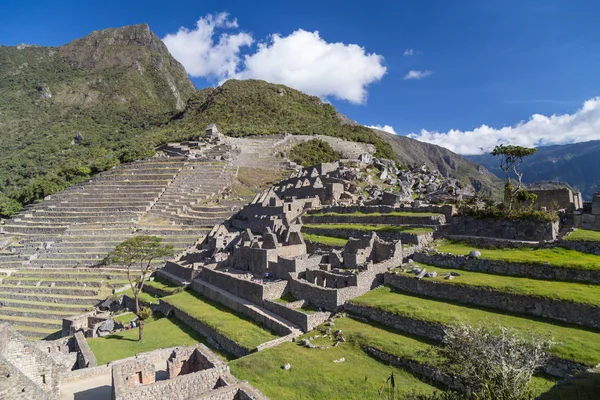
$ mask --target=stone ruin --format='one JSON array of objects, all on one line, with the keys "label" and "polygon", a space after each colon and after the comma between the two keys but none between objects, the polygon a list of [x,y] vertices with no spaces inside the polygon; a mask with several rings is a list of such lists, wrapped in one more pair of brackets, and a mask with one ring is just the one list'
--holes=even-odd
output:
[{"label": "stone ruin", "polygon": [[214,355],[204,344],[199,344],[193,347],[183,347],[174,349],[167,361],[167,373],[165,378],[157,374],[155,363],[144,357],[115,364],[112,370],[112,400],[160,399],[201,400],[256,400],[267,399],[261,393],[247,383],[241,382],[231,375],[227,364]]},{"label": "stone ruin", "polygon": [[[58,399],[61,377],[61,372],[68,369],[51,355],[56,349],[51,349],[47,352],[41,349],[48,344],[41,342],[33,344],[7,324],[0,324],[0,399],[6,399],[17,400],[21,399],[26,400],[36,399],[45,400],[51,400]],[[68,348],[58,349],[58,353],[62,354],[64,350],[68,352]]]}]

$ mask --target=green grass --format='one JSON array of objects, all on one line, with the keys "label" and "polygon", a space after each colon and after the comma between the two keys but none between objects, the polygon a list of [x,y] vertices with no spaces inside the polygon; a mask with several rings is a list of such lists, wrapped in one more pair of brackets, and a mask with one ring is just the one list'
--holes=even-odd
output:
[{"label": "green grass", "polygon": [[354,230],[372,231],[379,232],[399,232],[418,235],[419,234],[423,234],[430,233],[434,231],[432,228],[423,228],[406,226],[386,225],[372,225],[350,224],[305,224],[302,226],[306,228],[325,229]]},{"label": "green grass", "polygon": [[318,235],[305,233],[301,233],[306,242],[307,241],[324,244],[325,245],[337,247],[344,247],[348,240],[346,239],[327,236]]},{"label": "green grass", "polygon": [[168,293],[172,293],[181,287],[174,284],[167,280],[157,276],[155,276],[153,281],[147,280],[145,283],[145,285],[153,287],[164,291]]},{"label": "green grass", "polygon": [[[526,248],[504,249],[479,249],[482,255],[481,258],[511,262],[530,263],[539,264],[548,263],[552,266],[557,267],[590,270],[595,270],[600,269],[600,256],[593,255],[565,249],[558,247],[554,247],[550,249],[532,249]],[[458,242],[448,241],[441,241],[437,247],[437,251],[459,255],[467,255],[475,248],[470,245]]]},{"label": "green grass", "polygon": [[595,231],[582,229],[578,229],[573,232],[564,238],[564,240],[571,241],[596,241],[600,242],[600,231]]},{"label": "green grass", "polygon": [[261,344],[278,338],[279,336],[263,328],[245,316],[238,315],[226,307],[189,291],[185,291],[173,295],[162,298],[162,300],[184,311],[193,317],[201,321],[226,337],[249,349],[253,349]]},{"label": "green grass", "polygon": [[[542,297],[556,300],[560,300],[596,306],[600,306],[600,285],[549,280],[544,280],[498,275],[477,272],[461,271],[461,275],[452,280],[447,280],[439,274],[449,273],[458,270],[437,267],[424,264],[420,264],[421,267],[425,267],[428,271],[437,271],[439,276],[435,278],[427,278],[427,280],[432,280],[441,283],[455,285],[473,286],[508,293],[521,295]],[[400,273],[407,276],[414,277],[410,272]]]},{"label": "green grass", "polygon": [[387,213],[376,212],[372,213],[364,213],[357,211],[356,212],[348,213],[329,212],[325,213],[321,212],[307,215],[312,216],[318,217],[325,216],[355,216],[359,217],[382,216],[404,216],[409,217],[413,216],[417,217],[438,216],[443,216],[444,214],[428,212],[405,212],[395,211]]},{"label": "green grass", "polygon": [[117,322],[119,322],[125,324],[126,324],[133,320],[137,318],[136,314],[132,312],[128,312],[114,317],[113,319]]},{"label": "green grass", "polygon": [[[229,363],[232,372],[237,378],[248,381],[270,398],[303,400],[314,399],[380,399],[378,392],[393,371],[395,375],[396,385],[404,393],[414,390],[423,393],[430,393],[434,391],[433,387],[421,381],[405,370],[380,363],[365,353],[361,348],[360,335],[376,335],[381,332],[369,325],[346,318],[336,320],[334,329],[342,329],[348,341],[330,349],[307,349],[298,344],[287,342],[279,346],[252,354]],[[425,348],[421,342],[399,335],[394,338],[388,337],[380,340],[395,346],[398,353],[414,354],[418,348]],[[326,339],[317,339],[312,343],[324,346],[334,344]],[[291,363],[291,369],[287,371],[281,367],[286,363]],[[343,357],[346,362],[336,363],[332,362]],[[315,334],[314,332],[302,336],[307,337]]]},{"label": "green grass", "polygon": [[207,344],[206,339],[200,335],[183,323],[173,318],[162,318],[146,322],[144,326],[144,339],[142,343],[138,342],[138,328],[124,331],[104,337],[88,339],[88,343],[97,360],[99,366],[115,360],[133,356],[138,353],[151,351],[156,349],[173,347],[178,346],[191,346],[201,343]]},{"label": "green grass", "polygon": [[351,303],[371,307],[409,318],[422,320],[445,325],[460,321],[467,322],[474,325],[493,324],[509,327],[525,332],[552,336],[557,343],[550,352],[561,358],[593,366],[600,363],[600,331],[575,326],[534,317],[526,317],[470,306],[466,306],[450,302],[411,295],[385,287],[381,287],[350,301]]},{"label": "green grass", "polygon": [[[159,302],[157,297],[155,297],[149,294],[144,292],[140,292],[139,295],[139,299],[142,303],[151,304],[156,304]],[[122,295],[126,295],[133,299],[134,297],[132,289],[127,289],[127,290],[120,292],[117,293],[118,296]]]}]

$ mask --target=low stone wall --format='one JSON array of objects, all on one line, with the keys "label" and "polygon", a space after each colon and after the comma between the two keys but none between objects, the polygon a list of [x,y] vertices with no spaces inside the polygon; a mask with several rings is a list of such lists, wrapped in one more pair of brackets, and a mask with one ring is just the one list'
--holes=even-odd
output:
[{"label": "low stone wall", "polygon": [[154,287],[146,284],[142,287],[142,291],[156,297],[164,297],[169,295],[173,293],[171,293],[156,287]]},{"label": "low stone wall", "polygon": [[[407,333],[431,339],[437,341],[442,341],[445,335],[444,330],[445,326],[437,323],[410,318],[383,311],[372,307],[358,305],[350,303],[346,303],[343,309],[353,315],[357,315]],[[588,367],[582,364],[552,356],[543,367],[544,372],[557,377],[565,378],[571,375],[572,373],[586,370]]]},{"label": "low stone wall", "polygon": [[600,242],[588,241],[581,241],[561,240],[558,245],[563,248],[589,254],[600,255]]},{"label": "low stone wall", "polygon": [[475,247],[476,248],[486,248],[490,249],[505,248],[539,248],[545,246],[539,242],[523,241],[517,241],[509,239],[486,237],[451,235],[444,234],[443,237],[447,239],[463,242]]},{"label": "low stone wall", "polygon": [[263,301],[263,307],[270,311],[283,317],[296,325],[305,332],[311,331],[317,326],[327,320],[331,316],[331,312],[318,312],[306,313],[301,311],[270,300]]},{"label": "low stone wall", "polygon": [[[376,231],[377,234],[380,239],[388,241],[395,240],[400,240],[404,245],[405,243],[414,245],[418,247],[424,247],[433,241],[434,237],[433,233],[415,234],[402,232],[386,231]],[[371,232],[367,230],[341,229],[320,228],[304,227],[301,230],[306,233],[324,236],[344,238],[346,239],[353,238],[358,238]]]},{"label": "low stone wall", "polygon": [[424,279],[385,273],[385,284],[404,291],[436,298],[513,312],[538,316],[594,328],[600,328],[600,307],[591,305],[531,296],[520,295],[492,290],[485,288]]},{"label": "low stone wall", "polygon": [[189,267],[183,267],[178,264],[173,262],[168,261],[163,268],[168,273],[187,281],[192,281],[198,274],[200,270]]},{"label": "low stone wall", "polygon": [[449,205],[430,205],[414,207],[395,207],[383,205],[369,206],[326,206],[314,212],[321,212],[325,213],[329,212],[344,213],[351,213],[358,212],[366,214],[371,213],[409,212],[424,212],[444,214],[448,222],[456,213],[456,207]]},{"label": "low stone wall", "polygon": [[77,366],[79,369],[84,368],[91,368],[97,366],[97,361],[86,340],[82,332],[78,330],[74,336],[75,349],[77,352]]},{"label": "low stone wall", "polygon": [[340,304],[338,301],[338,289],[324,288],[310,283],[306,281],[290,277],[289,282],[292,295],[298,299],[310,299],[309,302],[313,306],[322,308],[330,311],[334,311],[338,310]]},{"label": "low stone wall", "polygon": [[419,376],[425,377],[442,384],[449,389],[461,392],[466,392],[466,384],[458,377],[442,372],[431,366],[420,363],[416,361],[399,357],[369,346],[364,346],[363,350],[374,358],[387,364],[393,365],[401,368],[405,368]]},{"label": "low stone wall", "polygon": [[446,268],[488,273],[502,275],[520,276],[540,279],[594,283],[600,284],[600,270],[586,270],[580,269],[555,267],[546,264],[510,262],[480,258],[475,259],[467,256],[447,254],[437,254],[422,252],[418,252],[413,255],[413,260],[417,262],[434,266]]},{"label": "low stone wall", "polygon": [[62,325],[61,336],[65,337],[73,335],[80,329],[86,329],[88,326],[88,318],[93,315],[95,315],[95,311],[91,311],[89,312],[62,319]]},{"label": "low stone wall", "polygon": [[452,219],[451,224],[447,229],[446,233],[457,235],[487,237],[526,241],[552,241],[556,239],[559,229],[559,222],[555,222],[524,220],[486,219],[479,219],[468,216],[457,216]]},{"label": "low stone wall", "polygon": [[163,315],[168,316],[172,313],[175,317],[200,334],[213,340],[226,351],[237,357],[242,357],[251,353],[255,349],[249,349],[226,337],[212,328],[178,308],[160,300],[159,306],[159,310]]},{"label": "low stone wall", "polygon": [[304,224],[353,224],[376,225],[381,225],[385,224],[392,225],[411,225],[422,226],[441,225],[445,224],[445,219],[444,215],[432,216],[420,216],[418,213],[413,216],[389,215],[366,215],[362,216],[350,215],[336,215],[314,216],[308,215],[301,218]]},{"label": "low stone wall", "polygon": [[198,277],[202,280],[225,290],[237,296],[260,305],[264,299],[271,299],[280,298],[286,290],[288,282],[284,281],[263,284],[243,279],[237,278],[226,273],[206,268],[203,268]]}]

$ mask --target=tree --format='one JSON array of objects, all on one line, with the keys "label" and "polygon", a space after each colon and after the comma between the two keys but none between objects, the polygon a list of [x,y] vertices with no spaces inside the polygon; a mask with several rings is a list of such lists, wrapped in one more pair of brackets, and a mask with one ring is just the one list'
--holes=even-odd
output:
[{"label": "tree", "polygon": [[173,245],[161,245],[162,238],[154,236],[142,235],[132,237],[119,244],[108,256],[108,262],[112,264],[118,264],[127,266],[127,277],[133,293],[136,307],[135,312],[139,319],[139,341],[143,341],[143,320],[149,317],[148,310],[140,307],[139,300],[139,296],[145,283],[152,271],[152,261],[161,258],[173,256]]},{"label": "tree", "polygon": [[458,376],[465,382],[469,392],[463,398],[478,400],[522,400],[532,398],[528,386],[534,372],[547,361],[547,352],[554,343],[551,339],[545,337],[522,333],[509,328],[486,325],[478,327],[473,327],[467,324],[458,324],[446,327],[443,345],[432,350],[437,358],[442,369]]},{"label": "tree", "polygon": [[[490,154],[498,157],[500,161],[500,167],[505,173],[505,187],[504,200],[505,206],[509,210],[511,209],[514,201],[515,195],[521,190],[523,173],[519,169],[524,162],[526,158],[536,153],[538,149],[512,145],[501,145],[496,146]],[[515,175],[517,182],[517,186],[512,185],[511,180],[511,172]]]}]

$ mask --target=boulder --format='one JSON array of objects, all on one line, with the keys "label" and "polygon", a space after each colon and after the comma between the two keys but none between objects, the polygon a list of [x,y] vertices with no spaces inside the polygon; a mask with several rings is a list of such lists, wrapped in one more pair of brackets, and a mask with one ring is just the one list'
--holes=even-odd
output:
[{"label": "boulder", "polygon": [[285,363],[287,364],[284,364],[282,368],[285,370],[289,370],[291,369],[291,365],[289,363]]},{"label": "boulder", "polygon": [[481,252],[478,250],[472,250],[469,254],[469,256],[473,258],[477,258],[481,257]]},{"label": "boulder", "polygon": [[115,322],[113,319],[109,319],[101,323],[97,330],[97,335],[101,337],[110,334],[115,328]]}]

